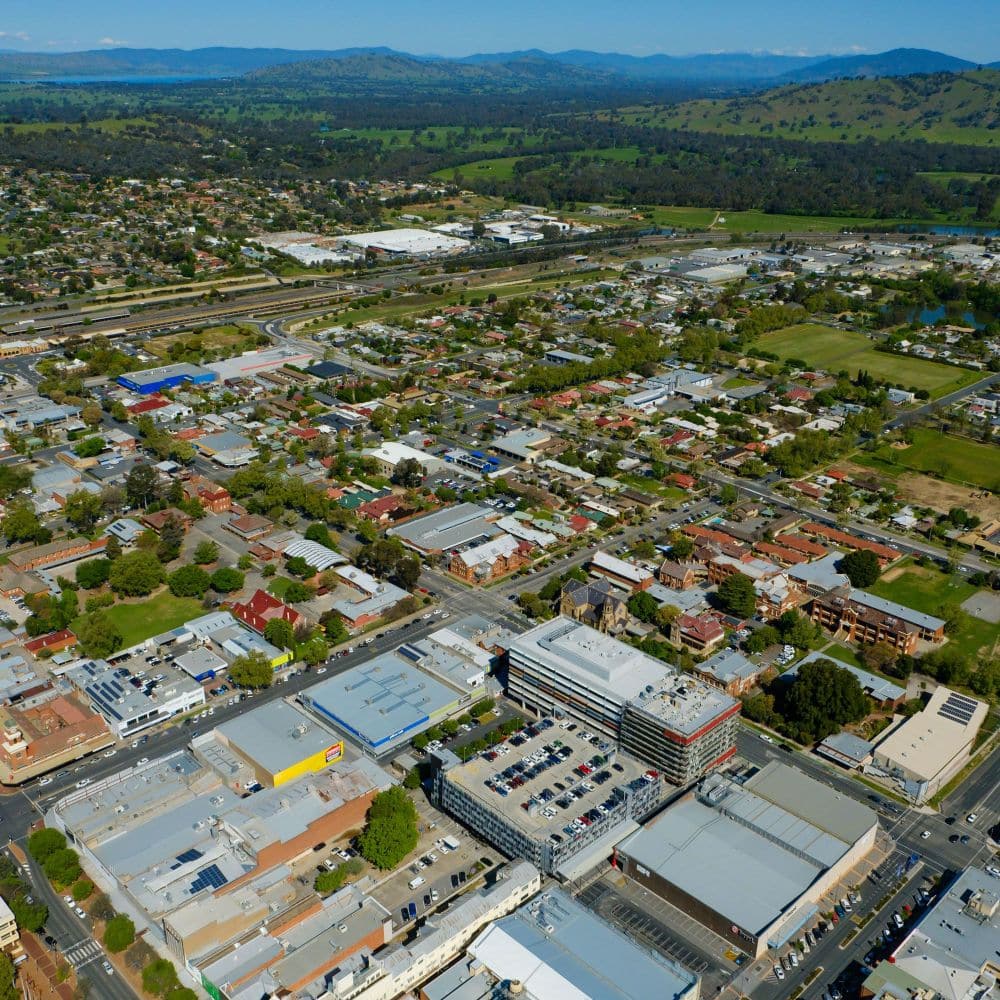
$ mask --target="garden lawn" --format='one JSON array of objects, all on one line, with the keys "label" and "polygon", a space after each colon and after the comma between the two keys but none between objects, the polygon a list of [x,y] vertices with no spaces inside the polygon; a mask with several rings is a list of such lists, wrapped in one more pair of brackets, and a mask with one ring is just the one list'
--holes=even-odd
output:
[{"label": "garden lawn", "polygon": [[942,603],[960,604],[977,591],[975,587],[959,577],[951,577],[935,569],[913,565],[908,565],[900,575],[888,581],[881,579],[868,589],[873,594],[928,614],[936,615]]},{"label": "garden lawn", "polygon": [[[880,580],[868,589],[871,593],[927,614],[938,615],[943,604],[959,605],[976,592],[976,588],[959,576],[950,576],[938,570],[910,564],[901,575],[888,581]],[[949,645],[974,659],[983,647],[992,645],[998,641],[997,629],[995,625],[967,614],[965,623],[959,631],[949,637]]]},{"label": "garden lawn", "polygon": [[950,481],[994,491],[1000,489],[1000,466],[996,446],[948,435],[930,428],[917,428],[912,431],[912,445],[902,449],[884,445],[873,454],[879,461],[887,465],[935,475]]},{"label": "garden lawn", "polygon": [[802,323],[768,333],[757,338],[755,346],[783,358],[799,358],[814,367],[834,372],[846,370],[853,378],[861,368],[867,370],[873,377],[909,388],[928,390],[934,397],[983,377],[972,371],[917,358],[876,351],[874,342],[861,333],[813,323]]},{"label": "garden lawn", "polygon": [[[194,598],[175,597],[165,590],[159,594],[139,602],[118,604],[105,610],[107,615],[116,625],[122,636],[122,648],[127,648],[154,636],[170,630],[203,613],[201,602]],[[79,624],[80,618],[69,624],[72,629]]]}]

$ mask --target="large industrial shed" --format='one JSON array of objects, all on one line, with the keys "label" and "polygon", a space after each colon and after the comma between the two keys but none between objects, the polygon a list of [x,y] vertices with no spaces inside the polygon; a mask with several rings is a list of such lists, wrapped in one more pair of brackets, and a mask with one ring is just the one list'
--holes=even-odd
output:
[{"label": "large industrial shed", "polygon": [[699,786],[618,845],[616,857],[624,873],[755,958],[803,933],[818,915],[820,898],[835,886],[874,848],[878,818],[871,809],[780,762],[773,762],[742,784],[719,774],[709,775]]}]

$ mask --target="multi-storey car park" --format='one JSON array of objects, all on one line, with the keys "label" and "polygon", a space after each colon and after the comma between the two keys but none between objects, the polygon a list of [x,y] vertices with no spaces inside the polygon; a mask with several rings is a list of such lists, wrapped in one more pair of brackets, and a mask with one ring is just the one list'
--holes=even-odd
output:
[{"label": "multi-storey car park", "polygon": [[591,866],[601,856],[610,855],[613,845],[638,827],[639,821],[654,811],[661,801],[665,787],[658,773],[616,749],[614,743],[571,722],[547,718],[523,728],[506,743],[463,764],[448,749],[434,752],[431,758],[435,768],[433,795],[436,803],[509,857],[526,859],[545,872],[569,878]]}]

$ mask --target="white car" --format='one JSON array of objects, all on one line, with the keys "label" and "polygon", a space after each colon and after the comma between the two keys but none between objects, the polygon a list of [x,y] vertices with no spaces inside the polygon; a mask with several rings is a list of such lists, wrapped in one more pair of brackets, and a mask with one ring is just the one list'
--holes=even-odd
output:
[{"label": "white car", "polygon": [[1000,878],[1000,868],[993,865],[987,865],[984,870],[991,876],[995,878]]},{"label": "white car", "polygon": [[789,960],[793,967],[798,967],[799,962],[798,957],[795,951],[789,952]]},{"label": "white car", "polygon": [[75,908],[75,903],[71,895],[67,895],[62,898],[66,904],[72,908]]},{"label": "white car", "polygon": [[77,916],[81,919],[86,919],[87,914],[85,912],[81,907],[75,905],[74,910]]},{"label": "white car", "polygon": [[969,814],[966,818],[966,822],[971,825],[977,821],[978,817],[977,813],[974,812]]},{"label": "white car", "polygon": [[785,973],[780,965],[775,965],[773,969],[775,977],[782,982],[785,978]]},{"label": "white car", "polygon": [[759,733],[759,738],[763,741],[772,744],[775,742],[772,737],[764,733]]},{"label": "white car", "polygon": [[921,839],[927,839],[931,836],[931,832],[928,830],[923,830],[920,835]]},{"label": "white car", "polygon": [[326,673],[328,669],[324,666],[319,668],[318,667],[317,674],[321,675]]},{"label": "white car", "polygon": [[115,756],[118,751],[114,749],[110,749],[101,754],[105,758],[110,758]]},{"label": "white car", "polygon": [[141,758],[137,761],[137,765],[144,765],[150,762],[148,757],[142,757],[144,758]]},{"label": "white car", "polygon": [[51,777],[42,777],[38,783],[40,787],[48,785],[52,783],[54,779]]},{"label": "white car", "polygon": [[91,779],[85,778],[77,782],[75,786],[78,789],[84,788],[91,783]]}]

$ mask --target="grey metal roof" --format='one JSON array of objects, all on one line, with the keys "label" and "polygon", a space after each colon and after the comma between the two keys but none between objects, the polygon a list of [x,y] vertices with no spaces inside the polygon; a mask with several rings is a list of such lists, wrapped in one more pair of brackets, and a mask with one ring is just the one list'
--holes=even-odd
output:
[{"label": "grey metal roof", "polygon": [[852,589],[850,593],[850,599],[865,606],[900,619],[905,622],[933,631],[943,627],[945,623],[942,619],[920,612],[908,607],[874,595],[862,590]]},{"label": "grey metal roof", "polygon": [[852,844],[863,836],[877,821],[876,813],[855,799],[810,778],[797,769],[777,761],[773,761],[748,781],[745,787],[844,842]]},{"label": "grey metal roof", "polygon": [[494,523],[487,521],[487,517],[496,517],[496,512],[480,505],[471,503],[462,503],[427,515],[389,529],[386,533],[422,549],[433,550],[446,550],[468,544],[476,540],[492,538],[502,533]]},{"label": "grey metal roof", "polygon": [[860,764],[873,752],[874,744],[851,733],[842,732],[831,735],[824,739],[817,748],[817,752],[822,753],[828,750],[833,754],[846,757]]},{"label": "grey metal roof", "polygon": [[675,1000],[696,991],[698,978],[670,960],[645,949],[591,913],[563,891],[555,887],[509,916],[499,920],[475,940],[468,950],[500,980],[521,980],[528,994],[538,1000],[559,1000],[573,993],[595,1000]]},{"label": "grey metal roof", "polygon": [[729,649],[723,649],[696,666],[700,672],[710,674],[722,683],[735,679],[745,679],[755,676],[762,668],[749,660],[737,650]]},{"label": "grey metal roof", "polygon": [[[743,786],[714,775],[701,784],[699,794],[685,797],[619,845],[620,851],[752,934],[762,932],[786,912],[826,869],[839,860],[876,821],[874,812],[856,804],[871,821],[861,830],[861,814],[851,810],[851,800],[775,761]],[[844,841],[834,833],[858,834]],[[837,814],[842,807],[846,816],[841,820]]]},{"label": "grey metal roof", "polygon": [[311,717],[283,700],[275,700],[236,717],[218,726],[218,732],[235,749],[273,774],[278,773],[309,757],[330,747],[338,741],[338,736]]}]

